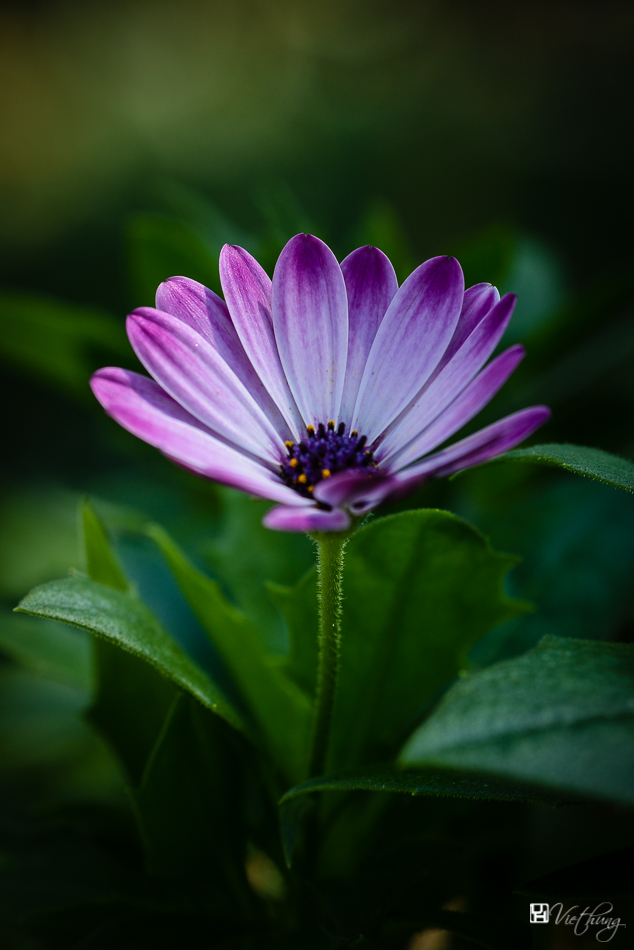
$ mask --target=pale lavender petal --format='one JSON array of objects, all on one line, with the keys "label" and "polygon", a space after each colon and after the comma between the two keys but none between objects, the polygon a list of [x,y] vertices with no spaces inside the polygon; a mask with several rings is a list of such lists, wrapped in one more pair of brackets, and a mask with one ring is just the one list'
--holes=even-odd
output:
[{"label": "pale lavender petal", "polygon": [[475,377],[453,402],[404,449],[393,457],[388,464],[389,470],[398,471],[443,443],[458,431],[480,412],[504,384],[523,358],[525,351],[521,345],[515,345],[500,355]]},{"label": "pale lavender petal", "polygon": [[399,494],[412,490],[421,482],[430,477],[439,478],[484,462],[511,449],[532,434],[536,429],[547,421],[551,414],[550,410],[544,406],[534,406],[513,414],[433,455],[427,457],[420,462],[396,474],[394,478],[399,484]]},{"label": "pale lavender petal", "polygon": [[272,290],[272,307],[274,330],[282,365],[292,393],[305,423],[315,425],[339,418],[347,356],[348,336],[347,300],[343,275],[336,259],[328,247],[315,236],[300,234],[291,239],[282,251],[275,268]]},{"label": "pale lavender petal", "polygon": [[[422,432],[460,393],[481,368],[497,346],[507,327],[514,309],[516,297],[509,294],[493,307],[477,325],[461,347],[441,370],[420,392],[412,404],[390,428],[375,455],[379,461],[392,467],[392,460]],[[412,457],[417,458],[422,452]]]},{"label": "pale lavender petal", "polygon": [[199,282],[186,277],[176,276],[170,278],[159,285],[156,292],[156,308],[180,319],[200,334],[219,351],[226,360],[239,342],[226,304],[219,296]]},{"label": "pale lavender petal", "polygon": [[372,443],[413,399],[434,370],[452,338],[461,310],[464,291],[464,280],[459,263],[451,257],[436,257],[422,264],[411,274],[395,295],[379,328],[370,351],[360,386],[351,425]]},{"label": "pale lavender petal", "polygon": [[207,427],[244,450],[277,465],[284,451],[282,439],[250,393],[214,348],[199,334],[177,318],[151,308],[139,308],[128,317],[127,328],[130,341],[139,359],[164,390]]},{"label": "pale lavender petal", "polygon": [[341,472],[320,482],[315,486],[314,495],[316,500],[334,507],[343,506],[359,513],[377,506],[394,488],[396,483],[393,477],[384,475],[371,473],[366,469],[355,469]]},{"label": "pale lavender petal", "polygon": [[379,326],[398,288],[398,284],[393,266],[385,254],[376,247],[366,246],[357,249],[345,258],[341,265],[347,291],[349,328],[347,365],[339,421],[350,423],[367,358]]},{"label": "pale lavender petal", "polygon": [[478,324],[499,301],[501,296],[495,287],[487,283],[481,283],[471,287],[465,291],[463,301],[461,313],[453,336],[441,361],[441,365],[446,364],[459,349]]},{"label": "pale lavender petal", "polygon": [[196,419],[174,400],[154,381],[137,373],[117,368],[100,369],[92,378],[91,386],[96,397],[108,414],[127,430],[160,450],[171,459],[201,475],[253,494],[289,505],[305,505],[311,503],[283,484],[277,476],[260,463],[243,455],[232,447],[220,441]]},{"label": "pale lavender petal", "polygon": [[290,427],[294,440],[299,441],[303,429],[302,420],[287,382],[281,363],[276,343],[271,312],[271,280],[263,269],[253,257],[240,247],[225,245],[220,253],[220,277],[223,291],[235,329],[246,352],[259,377]]},{"label": "pale lavender petal", "polygon": [[279,506],[266,513],[263,519],[263,524],[270,529],[293,532],[338,532],[347,530],[351,522],[350,516],[345,510],[338,508],[328,511],[319,509],[315,507],[310,508],[284,507]]},{"label": "pale lavender petal", "polygon": [[156,293],[157,309],[178,318],[201,335],[216,351],[254,397],[259,406],[268,416],[283,441],[291,435],[297,439],[297,427],[291,428],[278,407],[274,398],[264,386],[237,333],[225,302],[215,293],[196,281],[183,277],[173,277],[162,283]]}]

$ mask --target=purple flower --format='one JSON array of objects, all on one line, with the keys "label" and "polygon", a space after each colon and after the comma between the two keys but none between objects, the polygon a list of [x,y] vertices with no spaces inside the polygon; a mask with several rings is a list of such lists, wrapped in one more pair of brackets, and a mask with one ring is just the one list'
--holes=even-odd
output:
[{"label": "purple flower", "polygon": [[379,249],[368,246],[353,251],[340,266],[330,249],[316,237],[300,234],[289,241],[278,259],[272,282],[254,259],[240,247],[224,246],[219,261],[224,300],[194,280],[175,276],[159,286],[155,308],[141,307],[128,316],[128,336],[137,355],[153,379],[118,368],[103,368],[92,377],[92,389],[105,410],[124,427],[192,471],[279,504],[263,518],[269,528],[292,531],[344,531],[350,526],[352,517],[408,493],[425,482],[483,462],[514,447],[550,417],[547,407],[527,408],[438,451],[434,451],[476,415],[496,393],[523,358],[524,348],[515,344],[485,365],[502,337],[513,311],[516,299],[483,282],[465,291],[462,271],[456,259],[438,256],[420,265],[399,288],[391,262]]}]

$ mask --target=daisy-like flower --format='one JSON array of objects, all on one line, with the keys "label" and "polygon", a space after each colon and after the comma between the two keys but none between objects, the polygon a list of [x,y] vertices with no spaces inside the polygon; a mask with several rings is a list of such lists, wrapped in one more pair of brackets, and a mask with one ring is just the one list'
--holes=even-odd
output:
[{"label": "daisy-like flower", "polygon": [[280,504],[265,515],[264,524],[278,530],[315,532],[348,530],[354,518],[419,487],[422,483],[483,462],[514,447],[548,419],[549,410],[542,406],[525,409],[435,452],[488,403],[523,358],[524,348],[515,344],[487,364],[511,318],[516,299],[483,282],[465,291],[461,267],[453,257],[436,257],[420,265],[399,288],[391,262],[378,248],[367,246],[353,251],[340,265],[328,247],[315,236],[300,234],[290,240],[278,258],[272,282],[256,260],[239,246],[224,246],[219,261],[224,300],[196,281],[173,276],[158,287],[155,308],[141,307],[128,316],[129,341],[151,378],[119,368],[105,368],[94,374],[91,384],[98,401],[117,422],[173,460],[199,474]]}]

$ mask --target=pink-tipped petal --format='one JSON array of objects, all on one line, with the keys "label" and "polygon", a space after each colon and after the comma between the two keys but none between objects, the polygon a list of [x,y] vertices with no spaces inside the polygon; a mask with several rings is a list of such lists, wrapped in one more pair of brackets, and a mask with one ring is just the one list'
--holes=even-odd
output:
[{"label": "pink-tipped petal", "polygon": [[316,237],[300,234],[291,239],[282,251],[275,268],[272,289],[272,308],[275,336],[282,365],[292,393],[305,424],[338,420],[347,358],[348,336],[348,323],[346,289],[339,264],[330,249]]},{"label": "pink-tipped petal", "polygon": [[442,358],[440,366],[445,365],[459,349],[475,328],[487,314],[501,300],[497,288],[487,283],[480,283],[469,288],[465,291],[461,313],[453,336]]},{"label": "pink-tipped petal", "polygon": [[[383,464],[392,465],[393,461],[400,458],[401,451],[420,435],[425,428],[455,399],[486,362],[500,341],[512,316],[516,299],[514,295],[508,294],[497,303],[476,326],[456,353],[422,390],[412,404],[390,428],[378,450],[377,457]],[[418,457],[419,453],[408,460]]]},{"label": "pink-tipped petal", "polygon": [[268,417],[283,441],[295,433],[283,416],[275,401],[263,384],[236,331],[226,304],[219,296],[198,282],[184,277],[173,277],[163,282],[156,291],[156,308],[177,318],[197,332],[211,345],[252,395]]},{"label": "pink-tipped petal", "polygon": [[464,278],[459,264],[453,257],[436,257],[422,264],[411,274],[396,293],[378,330],[369,354],[360,386],[351,424],[372,443],[414,398],[436,367],[452,338],[461,310],[464,291]]},{"label": "pink-tipped petal", "polygon": [[315,507],[309,508],[303,508],[280,506],[272,509],[264,516],[263,523],[266,527],[274,530],[294,532],[338,532],[347,530],[352,522],[346,510],[336,508],[329,511],[319,509]]},{"label": "pink-tipped petal", "polygon": [[136,373],[118,368],[104,368],[95,373],[91,381],[92,390],[106,412],[131,433],[157,448],[171,459],[199,474],[252,494],[288,505],[305,505],[311,503],[280,482],[277,476],[261,464],[219,440],[196,419],[174,400],[155,381]]},{"label": "pink-tipped petal", "polygon": [[551,412],[546,406],[534,406],[510,415],[412,466],[396,474],[393,478],[400,484],[400,489],[411,490],[422,481],[431,477],[437,478],[450,475],[465,468],[480,464],[508,451],[527,438],[550,418]]},{"label": "pink-tipped petal", "polygon": [[343,395],[339,420],[350,423],[367,358],[378,329],[390,303],[399,288],[393,266],[385,254],[376,247],[365,246],[355,250],[345,258],[341,265],[347,291],[349,324],[348,353]]},{"label": "pink-tipped petal", "polygon": [[450,405],[408,445],[389,462],[390,471],[398,471],[443,443],[462,428],[486,406],[507,380],[517,367],[526,353],[521,345],[515,345],[501,354],[479,373]]},{"label": "pink-tipped petal", "polygon": [[177,318],[151,308],[139,308],[128,317],[127,328],[130,341],[141,362],[166,392],[206,426],[241,449],[277,465],[283,453],[283,441],[253,396],[218,353],[203,337]]},{"label": "pink-tipped petal", "polygon": [[334,507],[342,506],[357,513],[361,513],[377,506],[393,489],[396,483],[392,477],[368,472],[367,469],[363,470],[356,469],[341,472],[318,483],[314,491],[314,496],[317,501],[328,504]]},{"label": "pink-tipped petal", "polygon": [[303,427],[301,418],[283,371],[276,343],[271,312],[271,280],[256,260],[245,250],[237,246],[224,245],[220,255],[220,277],[223,291],[236,332],[253,367],[286,421],[295,441],[299,440]]}]

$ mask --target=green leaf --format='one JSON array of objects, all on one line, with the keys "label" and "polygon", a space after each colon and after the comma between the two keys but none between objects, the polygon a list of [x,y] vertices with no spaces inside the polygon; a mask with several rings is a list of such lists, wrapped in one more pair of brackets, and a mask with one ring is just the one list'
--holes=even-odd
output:
[{"label": "green leaf", "polygon": [[452,687],[429,718],[408,741],[401,755],[401,764],[416,768],[445,768],[532,782],[582,795],[634,804],[634,649],[631,645],[545,637],[538,646],[523,656],[468,675]]},{"label": "green leaf", "polygon": [[529,462],[561,468],[574,473],[591,478],[630,492],[634,492],[634,463],[599,449],[566,444],[546,444],[523,449],[517,449],[505,454],[495,461],[504,461]]},{"label": "green leaf", "polygon": [[[178,691],[173,683],[142,659],[105,640],[97,639],[94,643],[96,689],[93,703],[86,717],[108,741],[119,757],[133,783],[138,784]],[[91,579],[117,590],[129,592],[129,585],[103,525],[89,503],[84,500],[80,510],[83,528],[86,563]]]},{"label": "green leaf", "polygon": [[83,577],[72,577],[67,579],[50,582],[34,589],[18,604],[17,611],[66,622],[90,631],[149,663],[174,683],[197,698],[203,705],[215,712],[238,729],[245,728],[242,719],[211,680],[165,631],[144,604],[131,594],[110,588]]},{"label": "green leaf", "polygon": [[225,724],[182,693],[176,697],[146,769],[141,786],[135,796],[150,872],[172,877],[181,876],[213,881],[216,888],[246,895],[247,889],[244,868],[246,853],[246,835],[242,820],[241,772]]},{"label": "green leaf", "polygon": [[517,781],[491,776],[466,775],[457,770],[432,768],[421,770],[403,770],[386,765],[344,774],[317,777],[304,782],[287,791],[280,800],[280,827],[286,863],[290,867],[300,828],[309,805],[306,797],[321,792],[343,792],[362,791],[376,793],[392,793],[419,796],[457,798],[461,799],[535,802],[545,802],[558,805],[573,802],[577,796],[542,787],[536,783]]},{"label": "green leaf", "polygon": [[121,591],[128,592],[130,588],[122,567],[110,543],[105,529],[89,502],[83,501],[80,510],[82,521],[87,571],[92,580]]},{"label": "green leaf", "polygon": [[507,801],[549,802],[555,804],[568,803],[577,797],[534,784],[495,777],[486,777],[475,775],[466,775],[457,770],[441,769],[404,770],[388,766],[372,768],[359,772],[313,778],[287,791],[280,801],[283,806],[305,795],[325,791],[359,791],[401,793],[416,796],[430,796]]},{"label": "green leaf", "polygon": [[475,666],[481,667],[522,654],[536,645],[544,635],[615,641],[630,610],[634,569],[634,506],[628,493],[565,472],[553,479],[531,479],[530,491],[505,492],[497,476],[529,476],[528,466],[501,466],[480,471],[490,484],[485,505],[479,505],[478,520],[503,549],[511,546],[524,559],[512,573],[513,593],[539,605],[539,610],[503,624],[479,641],[470,654]]},{"label": "green leaf", "polygon": [[74,688],[81,692],[89,694],[92,686],[91,651],[91,641],[85,634],[61,624],[15,616],[11,614],[0,614],[0,648],[15,661],[39,676]]},{"label": "green leaf", "polygon": [[89,377],[107,358],[130,359],[130,350],[123,323],[103,313],[33,295],[3,292],[0,296],[0,357],[39,379],[44,379],[75,395],[88,400],[91,396],[87,381]]},{"label": "green leaf", "polygon": [[137,300],[144,305],[154,306],[156,289],[161,282],[173,276],[183,275],[194,279],[218,292],[220,288],[217,258],[212,255],[208,246],[195,230],[187,223],[165,216],[142,215],[134,218],[129,224],[127,238],[133,291]]},{"label": "green leaf", "polygon": [[368,762],[390,759],[427,704],[465,663],[468,649],[493,626],[525,609],[524,605],[509,599],[503,592],[504,577],[516,559],[494,552],[480,534],[462,520],[444,511],[422,510],[383,518],[358,531],[349,542],[346,552],[340,671],[334,717],[329,771],[347,770]]},{"label": "green leaf", "polygon": [[246,618],[226,601],[217,583],[195,568],[161,527],[154,525],[148,528],[148,533],[155,541],[164,555],[185,597],[229,669],[263,735],[271,753],[292,780],[302,777],[306,762],[308,740],[312,723],[311,705],[304,692],[283,673],[271,659],[258,632]]},{"label": "green leaf", "polygon": [[257,628],[271,652],[283,654],[288,650],[287,634],[283,620],[267,587],[267,581],[284,585],[293,584],[315,564],[314,546],[305,535],[286,532],[273,532],[263,526],[262,519],[270,503],[251,498],[237,491],[219,486],[219,493],[222,500],[223,514],[219,529],[215,530],[201,552],[209,562],[215,576],[221,579],[240,609]]},{"label": "green leaf", "polygon": [[116,753],[133,785],[140,783],[149,757],[160,733],[175,697],[179,692],[173,683],[145,661],[114,644],[102,639],[96,639],[94,645],[96,690],[92,705],[85,716]]}]

